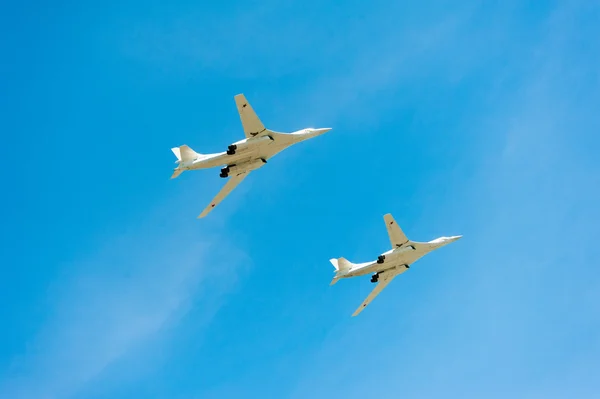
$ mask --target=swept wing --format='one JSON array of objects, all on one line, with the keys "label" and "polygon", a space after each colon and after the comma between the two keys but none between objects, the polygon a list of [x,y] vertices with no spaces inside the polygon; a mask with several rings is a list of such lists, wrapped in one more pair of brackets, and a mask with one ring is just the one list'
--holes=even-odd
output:
[{"label": "swept wing", "polygon": [[265,127],[258,117],[254,111],[252,107],[243,94],[239,94],[234,97],[243,128],[246,138],[251,138],[259,135],[267,131]]},{"label": "swept wing", "polygon": [[232,190],[236,187],[249,175],[250,171],[246,171],[239,174],[230,177],[227,182],[211,202],[203,211],[197,218],[203,218],[226,197],[230,194]]},{"label": "swept wing", "polygon": [[384,219],[392,248],[400,247],[405,244],[409,241],[407,237],[404,233],[391,214],[384,215]]},{"label": "swept wing", "polygon": [[379,279],[376,286],[367,297],[363,302],[355,311],[352,315],[353,317],[358,315],[361,312],[372,302],[375,297],[379,295],[386,286],[392,281],[394,277],[404,272],[407,269],[396,270],[390,269],[379,273]]}]

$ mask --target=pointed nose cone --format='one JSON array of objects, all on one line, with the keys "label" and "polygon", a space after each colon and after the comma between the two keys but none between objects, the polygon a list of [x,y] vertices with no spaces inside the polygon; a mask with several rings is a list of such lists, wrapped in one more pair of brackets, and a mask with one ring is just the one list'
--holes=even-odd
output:
[{"label": "pointed nose cone", "polygon": [[449,241],[452,242],[454,242],[460,239],[461,237],[462,239],[462,235],[457,235],[459,236],[455,236],[449,237]]},{"label": "pointed nose cone", "polygon": [[312,128],[308,129],[306,129],[296,133],[293,133],[295,141],[297,142],[302,141],[316,137],[321,135],[331,130],[331,128],[320,128],[318,129]]},{"label": "pointed nose cone", "polygon": [[331,130],[331,128],[317,128],[319,129],[314,128],[316,129],[311,129],[306,133],[307,138],[313,138],[321,135]]},{"label": "pointed nose cone", "polygon": [[315,135],[320,135],[329,131],[333,129],[331,128],[321,128],[319,129],[315,129]]}]

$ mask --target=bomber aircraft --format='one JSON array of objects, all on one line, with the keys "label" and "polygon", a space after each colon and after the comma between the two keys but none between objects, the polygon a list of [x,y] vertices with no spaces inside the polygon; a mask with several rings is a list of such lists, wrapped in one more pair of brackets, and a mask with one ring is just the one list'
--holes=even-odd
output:
[{"label": "bomber aircraft", "polygon": [[171,149],[177,158],[177,165],[171,177],[173,179],[179,176],[184,171],[217,167],[221,167],[220,178],[230,178],[222,189],[197,218],[201,218],[205,216],[216,206],[239,184],[248,176],[250,172],[264,166],[268,160],[283,150],[297,143],[320,135],[332,129],[329,128],[305,128],[292,133],[281,133],[266,129],[243,94],[239,94],[234,97],[245,135],[245,138],[228,146],[226,151],[212,154],[199,154],[186,145]]},{"label": "bomber aircraft", "polygon": [[361,305],[355,311],[352,316],[358,315],[391,281],[395,277],[409,269],[411,264],[432,251],[460,239],[463,236],[441,237],[428,242],[415,242],[409,240],[396,222],[391,214],[385,214],[384,218],[392,249],[378,256],[376,260],[358,264],[351,263],[344,258],[332,259],[330,261],[336,269],[334,277],[330,284],[335,284],[339,279],[365,275],[372,273],[371,282],[377,284]]}]

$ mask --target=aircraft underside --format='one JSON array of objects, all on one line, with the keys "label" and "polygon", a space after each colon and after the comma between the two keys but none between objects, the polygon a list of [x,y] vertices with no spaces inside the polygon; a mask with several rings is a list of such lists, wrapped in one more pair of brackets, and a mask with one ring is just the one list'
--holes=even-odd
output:
[{"label": "aircraft underside", "polygon": [[[257,168],[252,168],[251,164],[260,160],[264,164],[269,159],[287,147],[287,145],[274,142],[273,143],[257,147],[245,147],[241,150],[236,150],[232,154],[228,154],[229,151],[221,153],[208,155],[203,159],[201,159],[194,163],[190,168],[191,170],[200,169],[205,169],[222,166],[230,168],[234,166],[240,167],[243,165],[248,166],[248,170],[252,170]],[[225,174],[231,174],[229,171]],[[228,176],[220,176],[224,177]]]},{"label": "aircraft underside", "polygon": [[281,133],[266,129],[242,93],[234,97],[244,132],[245,138],[227,146],[226,150],[220,153],[206,154],[198,153],[185,144],[171,149],[176,157],[178,166],[174,169],[171,179],[177,178],[185,171],[220,167],[220,177],[228,179],[225,184],[209,204],[198,217],[204,217],[237,187],[252,171],[260,168],[266,164],[268,160],[283,150],[295,144],[318,136],[332,129],[329,128],[306,128],[290,133]]},{"label": "aircraft underside", "polygon": [[367,297],[355,311],[352,315],[354,317],[363,311],[375,297],[381,293],[395,277],[402,274],[408,270],[412,264],[428,253],[457,240],[463,236],[440,237],[428,242],[415,242],[408,239],[391,214],[385,214],[384,219],[392,249],[378,256],[375,261],[358,264],[354,264],[342,257],[330,261],[336,270],[330,285],[334,284],[340,279],[371,274],[370,282],[376,284]]},{"label": "aircraft underside", "polygon": [[[385,264],[381,264],[377,262],[374,262],[369,265],[363,267],[349,273],[347,277],[361,276],[373,273],[373,278],[372,278],[371,282],[378,282],[377,281],[378,275],[387,270],[396,269],[394,268],[401,267],[410,268],[410,263],[406,262],[392,262]],[[373,281],[374,277],[376,279]]]}]

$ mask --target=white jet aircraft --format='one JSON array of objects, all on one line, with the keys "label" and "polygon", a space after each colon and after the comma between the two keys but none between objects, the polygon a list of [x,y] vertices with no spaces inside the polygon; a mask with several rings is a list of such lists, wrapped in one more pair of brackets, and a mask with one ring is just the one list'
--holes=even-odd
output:
[{"label": "white jet aircraft", "polygon": [[187,170],[203,169],[224,166],[221,170],[220,177],[224,178],[231,177],[222,189],[197,218],[201,218],[205,216],[229,194],[238,184],[248,176],[250,172],[264,166],[269,159],[281,151],[297,143],[320,135],[332,129],[322,128],[318,129],[308,128],[287,134],[276,132],[266,129],[243,94],[239,94],[234,97],[246,138],[229,145],[227,151],[213,154],[199,154],[186,145],[171,149],[177,158],[177,165],[171,178],[174,179]]},{"label": "white jet aircraft", "polygon": [[377,260],[358,264],[354,264],[343,258],[329,260],[335,268],[335,275],[330,285],[334,284],[340,279],[374,273],[371,278],[371,283],[378,283],[365,300],[356,310],[352,316],[356,316],[391,282],[393,278],[409,269],[411,264],[430,252],[457,240],[463,236],[441,237],[425,243],[410,241],[395,221],[391,214],[385,214],[384,218],[392,249],[378,256]]}]

